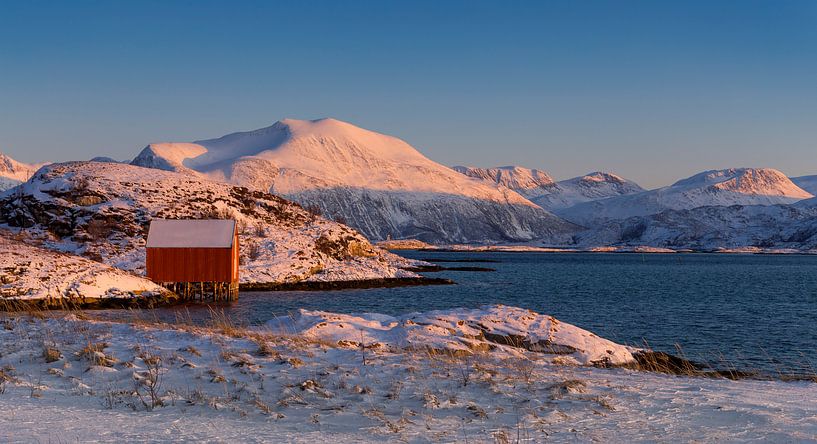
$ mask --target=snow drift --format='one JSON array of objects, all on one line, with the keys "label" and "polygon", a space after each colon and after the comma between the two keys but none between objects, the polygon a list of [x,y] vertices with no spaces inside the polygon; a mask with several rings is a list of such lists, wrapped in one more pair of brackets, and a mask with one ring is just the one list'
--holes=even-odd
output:
[{"label": "snow drift", "polygon": [[569,359],[574,363],[584,365],[619,365],[634,362],[633,349],[599,337],[594,334],[551,317],[520,308],[497,305],[473,309],[461,308],[409,314],[396,317],[379,314],[350,315],[315,311],[301,310],[293,316],[286,316],[273,319],[266,324],[266,329],[313,340],[329,341],[344,346],[374,348],[387,347],[417,349],[465,355],[492,350],[498,347],[515,348],[559,356],[564,364]]},{"label": "snow drift", "polygon": [[3,231],[0,235],[0,302],[7,300],[40,300],[48,298],[53,299],[81,300],[115,298],[130,298],[165,295],[168,291],[148,280],[91,260],[77,256],[55,252],[30,245],[11,239],[9,232]]}]

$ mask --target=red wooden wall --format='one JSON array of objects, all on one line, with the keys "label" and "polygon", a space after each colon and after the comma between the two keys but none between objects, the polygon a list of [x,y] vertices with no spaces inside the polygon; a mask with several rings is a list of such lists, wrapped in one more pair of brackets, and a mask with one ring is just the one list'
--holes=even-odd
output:
[{"label": "red wooden wall", "polygon": [[232,248],[147,248],[146,268],[147,277],[156,282],[238,282],[239,272],[239,247],[237,233],[234,237]]}]

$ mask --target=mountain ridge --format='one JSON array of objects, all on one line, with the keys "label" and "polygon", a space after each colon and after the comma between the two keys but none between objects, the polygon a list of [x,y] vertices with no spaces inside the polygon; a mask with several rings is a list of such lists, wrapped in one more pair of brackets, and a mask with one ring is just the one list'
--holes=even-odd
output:
[{"label": "mountain ridge", "polygon": [[782,173],[770,168],[731,168],[722,170],[708,170],[680,180],[669,186],[639,193],[578,204],[558,212],[560,216],[585,226],[598,225],[600,221],[652,215],[660,213],[665,210],[688,210],[700,207],[742,205],[740,206],[790,204],[815,196],[798,187]]},{"label": "mountain ridge", "polygon": [[637,193],[645,190],[635,183],[612,173],[597,171],[573,178],[560,181],[553,180],[551,176],[544,171],[517,166],[486,168],[455,166],[453,169],[467,176],[489,181],[509,188],[519,193],[544,209],[558,214],[559,210],[581,203],[620,195]]},{"label": "mountain ridge", "polygon": [[812,194],[817,195],[817,175],[807,175],[809,176],[790,177],[791,181],[804,190]]}]

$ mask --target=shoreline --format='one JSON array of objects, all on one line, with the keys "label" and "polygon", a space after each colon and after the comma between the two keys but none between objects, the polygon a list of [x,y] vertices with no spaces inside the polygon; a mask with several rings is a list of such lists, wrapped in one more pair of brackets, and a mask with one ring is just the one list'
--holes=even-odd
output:
[{"label": "shoreline", "polygon": [[117,297],[97,298],[57,298],[35,299],[0,299],[0,313],[16,313],[29,311],[90,310],[119,309],[125,310],[130,309],[150,309],[178,305],[185,302],[174,293],[169,292],[158,296],[134,297],[121,298]]},{"label": "shoreline", "polygon": [[[0,299],[0,311],[9,313],[44,310],[48,311],[57,310],[149,309],[175,306],[191,302],[184,300],[174,293],[169,292],[164,295],[139,297],[77,298],[15,299]],[[455,285],[454,280],[439,278],[411,277],[391,278],[339,281],[310,281],[286,283],[239,283],[239,291],[253,292],[276,291],[329,291],[357,289],[393,288],[413,286],[436,285]],[[205,301],[201,303],[221,304],[217,302]]]},{"label": "shoreline", "polygon": [[[817,251],[808,250],[796,251],[755,251],[721,250],[704,249],[700,250],[686,249],[672,250],[668,249],[656,251],[646,250],[600,250],[566,249],[542,247],[522,248],[512,247],[508,248],[476,247],[467,249],[447,248],[425,248],[398,248],[388,250],[393,252],[406,251],[413,251],[431,253],[527,253],[554,254],[663,254],[678,254],[733,255],[762,255],[785,256],[817,256]],[[434,262],[434,258],[426,258],[422,260]]]},{"label": "shoreline", "polygon": [[[410,267],[404,268],[404,270],[419,273],[431,273],[449,271],[483,272],[495,272],[497,269],[485,267],[466,266],[448,267],[434,264],[436,265],[427,265]],[[433,262],[433,260],[429,260],[428,262]]]},{"label": "shoreline", "polygon": [[392,288],[414,286],[437,285],[452,285],[457,284],[453,281],[448,279],[419,277],[404,277],[402,278],[388,278],[357,280],[339,281],[306,281],[287,283],[243,283],[239,284],[239,291],[255,292],[268,291],[327,291],[355,289]]}]

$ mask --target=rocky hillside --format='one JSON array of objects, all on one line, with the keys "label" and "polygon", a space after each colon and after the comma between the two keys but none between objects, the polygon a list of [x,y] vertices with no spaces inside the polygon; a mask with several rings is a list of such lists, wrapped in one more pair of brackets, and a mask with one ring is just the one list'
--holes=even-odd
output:
[{"label": "rocky hillside", "polygon": [[282,282],[373,279],[416,276],[399,268],[410,265],[408,261],[371,245],[360,233],[346,226],[325,219],[291,202],[270,194],[182,174],[115,163],[73,162],[47,166],[21,186],[0,195],[0,224],[13,228],[23,228],[28,236],[38,240],[51,249],[78,254],[137,274],[144,273],[145,239],[150,220],[154,218],[235,218],[239,223],[242,267],[241,282]]},{"label": "rocky hillside", "polygon": [[404,141],[332,119],[308,121],[286,119],[259,130],[232,134],[216,139],[187,143],[161,143],[148,145],[132,162],[136,165],[173,171],[240,185],[255,190],[268,191],[300,203],[306,207],[316,207],[333,219],[344,221],[372,239],[413,238],[432,243],[505,242],[543,240],[553,242],[569,238],[575,227],[535,205],[510,189],[467,177],[429,159]]}]

